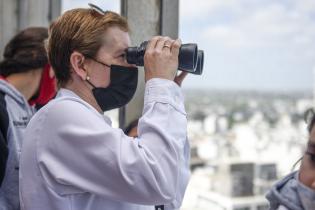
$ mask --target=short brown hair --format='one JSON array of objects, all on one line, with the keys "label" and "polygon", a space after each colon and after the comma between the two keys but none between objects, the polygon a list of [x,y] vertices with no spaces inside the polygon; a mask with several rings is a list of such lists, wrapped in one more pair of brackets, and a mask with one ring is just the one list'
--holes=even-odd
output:
[{"label": "short brown hair", "polygon": [[54,22],[50,25],[48,44],[47,48],[48,52],[49,61],[55,72],[56,77],[58,81],[58,85],[62,87],[70,80],[70,57],[73,51],[77,51],[88,57],[94,57],[102,45],[103,41],[102,36],[107,29],[112,26],[117,26],[124,31],[128,32],[129,30],[128,24],[125,18],[116,13],[109,11],[105,12],[103,15],[91,9],[74,9],[66,12]]},{"label": "short brown hair", "polygon": [[45,66],[48,62],[47,54],[44,46],[44,42],[48,37],[48,29],[43,27],[30,27],[23,30],[14,36],[8,43],[5,47],[3,55],[3,59],[0,63],[0,74],[5,77],[6,77],[12,74],[26,72],[35,69],[40,68]]}]

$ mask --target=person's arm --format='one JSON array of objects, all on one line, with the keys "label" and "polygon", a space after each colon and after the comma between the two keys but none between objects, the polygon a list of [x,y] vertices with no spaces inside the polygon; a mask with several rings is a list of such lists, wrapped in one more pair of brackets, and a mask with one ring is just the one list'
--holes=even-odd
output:
[{"label": "person's arm", "polygon": [[40,123],[39,133],[27,132],[35,136],[42,136],[37,142],[39,150],[37,156],[42,176],[55,191],[62,195],[77,193],[88,192],[116,200],[141,204],[154,205],[171,203],[180,200],[177,196],[183,194],[181,186],[186,186],[189,174],[189,168],[182,165],[187,148],[186,129],[187,120],[180,88],[172,81],[157,79],[151,79],[146,85],[143,115],[139,122],[139,138],[132,142],[129,137],[125,136],[121,130],[112,128],[98,115],[94,114],[86,107],[78,102],[64,101],[54,105],[47,112],[47,119]]}]

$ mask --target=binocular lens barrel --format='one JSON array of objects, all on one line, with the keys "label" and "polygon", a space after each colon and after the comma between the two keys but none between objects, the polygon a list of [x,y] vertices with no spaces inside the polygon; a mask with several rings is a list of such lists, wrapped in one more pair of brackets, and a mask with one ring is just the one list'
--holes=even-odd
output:
[{"label": "binocular lens barrel", "polygon": [[197,75],[201,75],[203,71],[203,64],[204,58],[204,54],[203,50],[198,50],[198,54],[197,57],[198,57],[197,61],[197,65],[194,72],[190,72],[193,74]]},{"label": "binocular lens barrel", "polygon": [[[179,64],[178,69],[184,71],[194,74],[199,75],[201,75],[203,71],[203,64],[204,54],[202,50],[198,50],[197,44],[182,44],[179,50],[179,54],[178,59]],[[143,60],[146,48],[148,41],[143,41],[145,42],[141,43],[139,47],[131,47],[127,48],[126,53],[127,62],[130,64],[134,64],[138,66],[143,66],[144,64],[144,60]]]},{"label": "binocular lens barrel", "polygon": [[197,65],[197,61],[198,57],[197,56],[198,48],[196,44],[182,44],[179,51],[178,61],[179,63],[178,69],[192,73],[194,72]]}]

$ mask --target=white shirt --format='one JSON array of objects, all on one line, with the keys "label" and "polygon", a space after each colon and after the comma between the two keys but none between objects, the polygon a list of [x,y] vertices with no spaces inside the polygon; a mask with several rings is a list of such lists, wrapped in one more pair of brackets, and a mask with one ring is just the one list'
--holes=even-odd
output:
[{"label": "white shirt", "polygon": [[139,137],[134,139],[125,135],[121,129],[112,128],[109,119],[100,113],[70,90],[62,89],[58,93],[57,98],[44,107],[33,117],[28,125],[22,151],[20,164],[20,198],[22,210],[125,210],[140,210],[154,209],[153,205],[165,204],[167,209],[176,209],[180,208],[189,177],[189,145],[187,139],[187,122],[181,90],[174,82],[162,79],[152,79],[146,83],[143,115],[139,121],[138,133]]}]

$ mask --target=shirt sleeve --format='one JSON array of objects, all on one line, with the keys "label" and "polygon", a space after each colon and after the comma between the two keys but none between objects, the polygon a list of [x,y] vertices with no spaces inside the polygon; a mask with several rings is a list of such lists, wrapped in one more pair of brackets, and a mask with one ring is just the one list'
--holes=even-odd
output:
[{"label": "shirt sleeve", "polygon": [[189,177],[189,145],[187,139],[187,122],[181,90],[174,82],[160,79],[152,79],[146,84],[143,114],[139,121],[139,136],[136,140],[128,137],[119,129],[115,129],[106,123],[102,116],[81,103],[68,100],[60,101],[46,111],[46,118],[41,124],[41,128],[38,132],[40,139],[37,144],[38,148],[37,153],[38,163],[42,176],[50,187],[62,195],[87,192],[119,201],[150,205],[168,204],[175,209],[180,206]]}]

